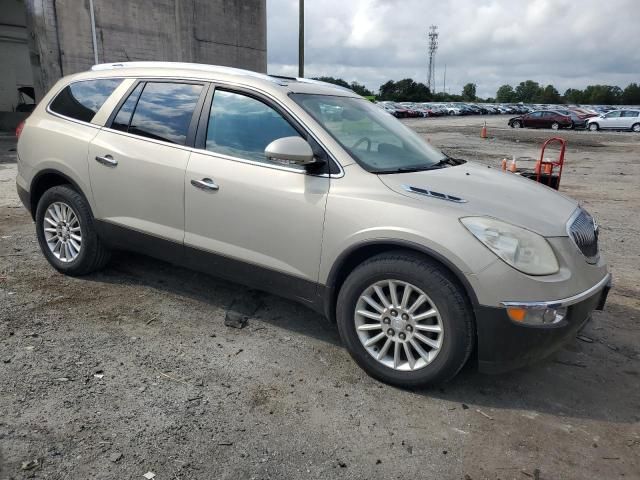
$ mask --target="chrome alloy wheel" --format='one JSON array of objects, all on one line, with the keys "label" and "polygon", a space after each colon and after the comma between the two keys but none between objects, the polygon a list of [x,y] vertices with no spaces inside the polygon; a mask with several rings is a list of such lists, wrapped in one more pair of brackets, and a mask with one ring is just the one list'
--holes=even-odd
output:
[{"label": "chrome alloy wheel", "polygon": [[43,223],[44,234],[46,242],[50,250],[57,259],[65,263],[71,262],[77,258],[82,248],[82,233],[78,217],[71,207],[65,203],[61,202],[55,202],[48,207],[45,213]]},{"label": "chrome alloy wheel", "polygon": [[444,336],[443,323],[439,312],[432,300],[419,288],[407,282],[396,280],[383,280],[375,283],[366,288],[357,301],[354,317],[358,337],[369,354],[379,362],[392,369],[402,371],[413,371],[426,367],[435,359],[441,349]]}]

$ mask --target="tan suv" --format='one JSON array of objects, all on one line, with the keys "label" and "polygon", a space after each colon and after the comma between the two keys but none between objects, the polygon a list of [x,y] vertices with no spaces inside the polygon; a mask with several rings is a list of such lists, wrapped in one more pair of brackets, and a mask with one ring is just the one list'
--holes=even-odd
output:
[{"label": "tan suv", "polygon": [[587,321],[592,311],[603,306],[611,278],[598,251],[598,229],[591,216],[573,200],[529,180],[442,154],[377,106],[346,89],[305,79],[278,78],[230,68],[188,64],[142,63],[102,65],[58,81],[26,121],[18,143],[18,191],[25,206],[32,212],[41,249],[53,268],[70,275],[84,275],[104,266],[114,248],[137,251],[300,301],[337,323],[342,339],[356,362],[374,377],[400,386],[416,386],[445,380],[455,375],[474,352],[481,370],[496,372],[523,365],[552,352]]}]

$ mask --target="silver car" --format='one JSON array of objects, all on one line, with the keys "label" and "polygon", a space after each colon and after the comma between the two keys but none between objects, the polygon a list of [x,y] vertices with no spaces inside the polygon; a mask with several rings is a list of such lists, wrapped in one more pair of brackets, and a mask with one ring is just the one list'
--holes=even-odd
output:
[{"label": "silver car", "polygon": [[593,218],[577,202],[542,185],[496,169],[447,156],[372,103],[349,90],[304,79],[277,78],[235,69],[194,64],[142,63],[103,65],[58,81],[27,120],[19,136],[17,189],[24,205],[32,213],[41,250],[53,268],[67,275],[85,275],[104,267],[115,249],[136,251],[297,300],[337,323],[342,340],[357,363],[373,377],[398,386],[418,386],[453,378],[473,354],[484,372],[501,372],[547,356],[578,331],[596,308],[603,307],[611,278],[598,247],[598,228]]},{"label": "silver car", "polygon": [[624,130],[630,130],[634,132],[640,132],[640,110],[628,109],[622,109],[620,110],[614,110],[602,115],[588,119],[587,124],[587,128],[592,131],[596,131],[601,129]]}]

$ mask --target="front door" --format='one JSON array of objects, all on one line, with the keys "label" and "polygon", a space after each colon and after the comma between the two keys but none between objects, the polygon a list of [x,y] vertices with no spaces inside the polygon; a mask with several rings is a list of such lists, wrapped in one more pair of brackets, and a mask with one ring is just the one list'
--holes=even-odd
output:
[{"label": "front door", "polygon": [[540,127],[542,112],[533,112],[529,114],[528,114],[523,117],[523,126],[529,127],[536,128]]},{"label": "front door", "polygon": [[621,128],[622,124],[621,117],[622,111],[618,110],[619,111],[613,111],[606,114],[601,123],[601,128]]},{"label": "front door", "polygon": [[122,227],[182,244],[184,232],[184,176],[190,152],[185,147],[189,126],[203,88],[202,84],[159,82],[140,82],[121,106],[111,124],[101,130],[89,146],[89,172],[95,207],[94,217],[117,227]]},{"label": "front door", "polygon": [[216,271],[218,275],[271,291],[282,289],[280,293],[286,296],[309,300],[315,292],[320,260],[322,232],[329,181],[328,176],[308,174],[302,166],[284,166],[268,160],[264,154],[265,147],[275,139],[305,134],[299,127],[295,127],[269,100],[250,93],[216,88],[210,105],[205,104],[198,133],[201,149],[194,151],[190,158],[185,179],[185,244],[187,255],[192,257],[195,267]]}]

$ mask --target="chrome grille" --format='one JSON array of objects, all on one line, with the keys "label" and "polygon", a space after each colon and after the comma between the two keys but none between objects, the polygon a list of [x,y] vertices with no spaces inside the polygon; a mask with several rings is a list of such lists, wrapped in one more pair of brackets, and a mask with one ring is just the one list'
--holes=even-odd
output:
[{"label": "chrome grille", "polygon": [[573,219],[569,226],[569,234],[574,243],[585,257],[589,263],[596,263],[598,260],[598,227],[592,216],[584,210],[580,209],[577,215]]}]

